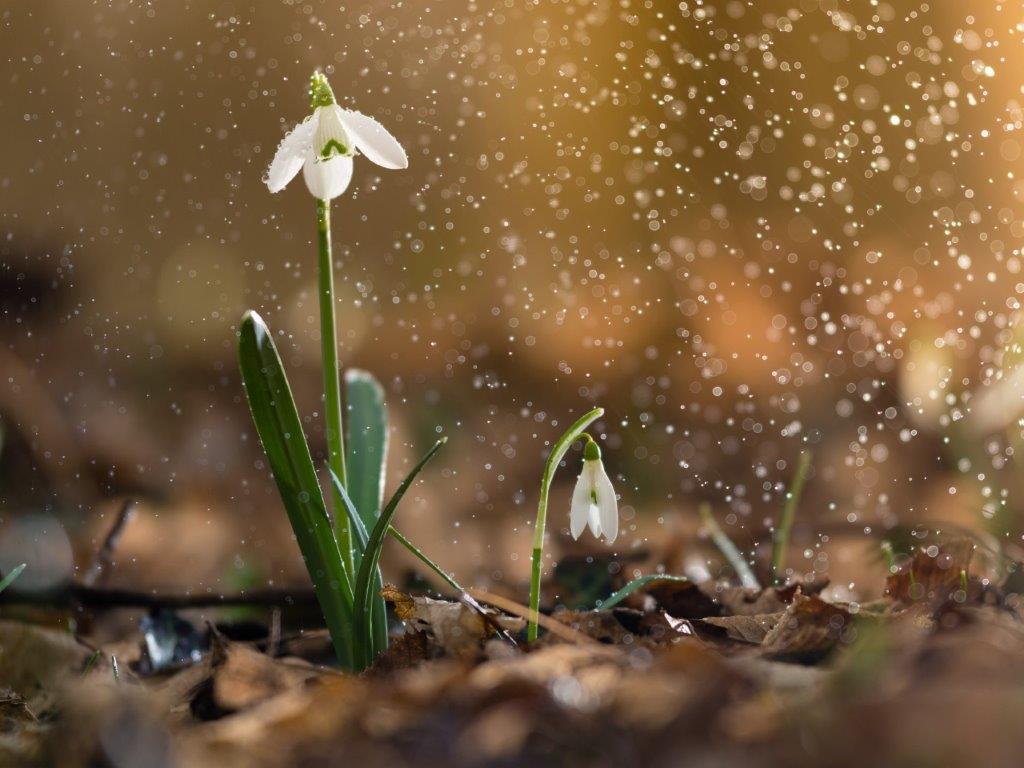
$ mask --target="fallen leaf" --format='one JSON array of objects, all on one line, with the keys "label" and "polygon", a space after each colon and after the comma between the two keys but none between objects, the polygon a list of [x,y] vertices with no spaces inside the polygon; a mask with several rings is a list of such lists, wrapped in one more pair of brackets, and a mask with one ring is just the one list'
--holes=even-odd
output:
[{"label": "fallen leaf", "polygon": [[80,673],[91,652],[66,632],[60,632],[13,621],[0,621],[0,679],[5,687],[29,700],[53,682],[69,674]]},{"label": "fallen leaf", "polygon": [[791,604],[796,594],[811,595],[819,594],[828,584],[828,579],[820,579],[809,582],[794,582],[781,587],[767,587],[759,590],[729,585],[718,582],[706,582],[700,586],[711,596],[719,602],[727,615],[742,615],[751,616],[782,612]]},{"label": "fallen leaf", "polygon": [[939,545],[918,549],[909,564],[887,578],[885,594],[894,600],[907,604],[923,602],[933,605],[939,605],[951,599],[961,602],[979,597],[982,585],[967,578],[975,544],[968,538],[959,538],[947,541]]},{"label": "fallen leaf", "polygon": [[715,595],[709,593],[702,586],[689,581],[655,581],[644,590],[653,598],[659,607],[671,616],[692,620],[702,619],[709,616],[721,615],[722,608]]},{"label": "fallen leaf", "polygon": [[385,600],[393,605],[396,614],[411,632],[424,632],[446,653],[456,657],[472,657],[480,654],[483,643],[495,633],[495,624],[508,632],[520,632],[525,626],[525,619],[488,611],[488,620],[478,611],[464,603],[418,596],[410,596],[389,585],[380,592]]},{"label": "fallen leaf", "polygon": [[769,632],[773,629],[784,616],[785,611],[775,613],[716,617],[709,617],[702,620],[703,624],[723,629],[728,637],[735,640],[760,645]]},{"label": "fallen leaf", "polygon": [[816,596],[807,596],[797,593],[792,602],[778,622],[764,638],[762,648],[766,655],[773,658],[807,662],[819,660],[832,650],[852,620],[851,614],[841,607],[828,603]]}]

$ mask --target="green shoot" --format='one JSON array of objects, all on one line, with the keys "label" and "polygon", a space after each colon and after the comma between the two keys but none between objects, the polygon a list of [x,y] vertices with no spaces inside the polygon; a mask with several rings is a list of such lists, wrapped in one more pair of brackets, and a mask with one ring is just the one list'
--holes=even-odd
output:
[{"label": "green shoot", "polygon": [[448,440],[445,436],[438,441],[411,470],[382,511],[368,539],[356,580],[354,616],[357,660],[361,658],[363,667],[368,666],[372,661],[371,649],[364,640],[368,636],[367,625],[371,618],[372,582],[374,573],[378,566],[385,536],[397,509],[399,503],[423,467]]},{"label": "green shoot", "polygon": [[883,540],[880,546],[883,553],[886,558],[888,571],[891,575],[897,573],[898,568],[892,543],[888,540]]},{"label": "green shoot", "polygon": [[627,597],[640,589],[653,582],[663,581],[684,582],[690,581],[686,577],[666,574],[649,574],[634,579],[603,601],[598,601],[594,610],[609,609],[618,604]]},{"label": "green shoot", "polygon": [[743,587],[751,589],[761,589],[761,585],[748,564],[732,541],[722,529],[714,518],[710,504],[706,503],[700,503],[699,512],[703,522],[712,540],[729,563],[739,578]]},{"label": "green shoot", "polygon": [[0,594],[13,583],[27,567],[27,563],[22,563],[11,570],[0,582]]},{"label": "green shoot", "polygon": [[537,618],[539,611],[541,574],[549,491],[557,468],[571,446],[583,433],[588,426],[602,416],[604,412],[602,408],[595,408],[587,413],[571,426],[554,445],[545,465],[541,486],[535,527],[532,560],[530,601],[529,606],[528,638],[530,642],[536,640],[538,632]]},{"label": "green shoot", "polygon": [[769,582],[777,582],[784,571],[786,555],[790,535],[795,516],[811,464],[812,456],[811,452],[805,451],[800,455],[795,473],[790,488],[787,493],[781,521],[774,534],[770,576]]}]

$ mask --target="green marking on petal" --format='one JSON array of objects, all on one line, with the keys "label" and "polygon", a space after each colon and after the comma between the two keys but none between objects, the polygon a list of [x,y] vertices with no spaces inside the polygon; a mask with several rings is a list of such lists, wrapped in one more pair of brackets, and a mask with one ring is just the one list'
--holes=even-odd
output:
[{"label": "green marking on petal", "polygon": [[326,160],[334,156],[335,154],[345,156],[349,154],[348,149],[341,143],[334,139],[329,139],[320,152],[321,158]]}]

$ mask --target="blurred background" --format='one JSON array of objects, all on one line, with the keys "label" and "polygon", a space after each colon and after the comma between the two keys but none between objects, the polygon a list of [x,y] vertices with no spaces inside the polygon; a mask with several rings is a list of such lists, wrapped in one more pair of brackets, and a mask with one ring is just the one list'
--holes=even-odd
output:
[{"label": "blurred background", "polygon": [[[828,0],[386,2],[76,2],[41,0],[0,9],[0,571],[29,559],[22,587],[46,587],[86,568],[126,497],[139,507],[120,544],[111,581],[150,590],[231,592],[244,587],[302,585],[307,577],[252,427],[235,365],[235,333],[242,311],[255,307],[275,329],[315,453],[323,457],[313,200],[299,181],[273,196],[261,181],[279,140],[308,112],[307,81],[314,67],[326,71],[342,104],[377,116],[409,150],[409,171],[389,173],[358,159],[352,187],[333,207],[342,364],[371,370],[385,385],[391,416],[391,486],[439,433],[451,440],[399,512],[402,530],[461,579],[523,597],[541,468],[551,442],[583,411],[601,404],[603,453],[621,496],[624,532],[613,551],[643,566],[717,573],[718,559],[701,534],[696,505],[705,500],[741,549],[763,554],[801,449],[815,455],[788,562],[796,574],[823,574],[854,597],[877,593],[883,578],[874,561],[880,539],[922,521],[983,531],[1015,552],[1022,529],[1022,484],[1015,464],[1020,396],[1010,388],[1022,265],[1022,18],[1018,3],[917,4]],[[602,545],[568,538],[568,499],[580,455],[575,449],[552,492],[550,564]],[[389,550],[384,570],[412,566],[400,551]],[[986,418],[971,412],[987,396]]]}]

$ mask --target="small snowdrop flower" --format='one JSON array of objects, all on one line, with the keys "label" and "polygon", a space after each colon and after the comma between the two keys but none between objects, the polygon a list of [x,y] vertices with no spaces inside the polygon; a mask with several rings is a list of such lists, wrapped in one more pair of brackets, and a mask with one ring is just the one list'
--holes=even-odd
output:
[{"label": "small snowdrop flower", "polygon": [[281,141],[264,180],[272,193],[279,192],[302,170],[306,185],[312,195],[319,200],[330,200],[344,193],[353,177],[353,157],[360,153],[376,164],[387,169],[403,169],[408,167],[408,156],[396,139],[375,119],[355,111],[343,109],[337,104],[332,90],[325,76],[318,72],[312,76],[310,90],[313,112]]},{"label": "small snowdrop flower", "polygon": [[572,496],[570,512],[570,528],[573,538],[577,540],[588,525],[594,537],[604,536],[608,544],[614,543],[618,532],[618,507],[615,491],[602,463],[600,447],[588,436],[584,452],[583,467]]}]

